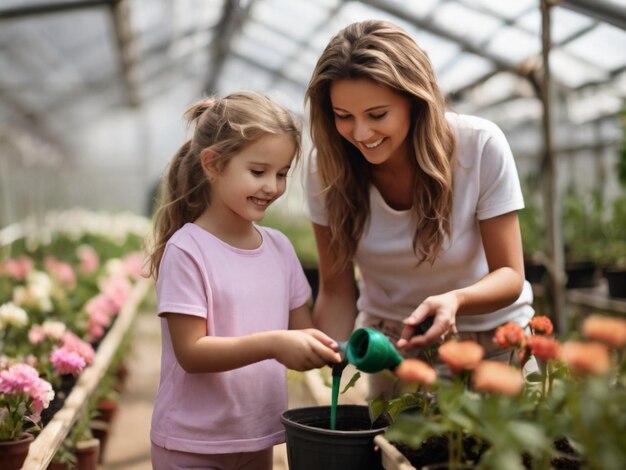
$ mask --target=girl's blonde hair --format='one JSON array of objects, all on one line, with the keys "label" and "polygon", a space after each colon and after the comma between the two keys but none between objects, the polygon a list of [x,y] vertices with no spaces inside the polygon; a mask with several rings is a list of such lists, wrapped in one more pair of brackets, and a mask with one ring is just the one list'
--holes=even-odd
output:
[{"label": "girl's blonde hair", "polygon": [[413,209],[417,223],[413,238],[413,248],[419,263],[426,261],[433,264],[450,229],[450,216],[452,207],[453,174],[452,163],[455,147],[455,136],[445,120],[445,99],[436,82],[433,70],[427,55],[404,30],[389,22],[377,20],[368,20],[351,24],[342,30],[330,41],[317,63],[307,89],[305,101],[309,102],[311,134],[317,153],[317,163],[325,198],[331,237],[330,245],[338,268],[346,267],[354,255],[370,214],[369,198],[370,176],[370,165],[356,148],[340,136],[336,128],[330,95],[331,84],[336,80],[365,78],[387,86],[409,99],[411,103],[410,151],[409,160],[416,170],[413,185]]},{"label": "girl's blonde hair", "polygon": [[301,134],[299,125],[289,111],[262,94],[247,91],[234,93],[222,98],[211,97],[200,101],[189,107],[184,115],[189,125],[195,127],[192,136],[176,153],[171,160],[167,173],[160,186],[160,206],[155,215],[154,230],[149,259],[149,276],[158,277],[159,265],[167,242],[172,235],[186,223],[195,221],[211,202],[211,185],[201,163],[201,152],[208,149],[214,154],[212,164],[219,174],[233,157],[249,145],[267,135],[285,135],[291,137],[295,146],[294,158],[298,161],[301,151]]}]

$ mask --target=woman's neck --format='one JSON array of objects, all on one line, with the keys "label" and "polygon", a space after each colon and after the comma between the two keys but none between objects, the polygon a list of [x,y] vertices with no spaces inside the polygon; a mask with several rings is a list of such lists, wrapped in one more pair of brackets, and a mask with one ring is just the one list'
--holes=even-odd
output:
[{"label": "woman's neck", "polygon": [[413,186],[415,171],[411,166],[406,164],[392,165],[388,164],[373,166],[371,172],[372,182],[388,205],[395,210],[406,210],[411,208],[413,204]]}]

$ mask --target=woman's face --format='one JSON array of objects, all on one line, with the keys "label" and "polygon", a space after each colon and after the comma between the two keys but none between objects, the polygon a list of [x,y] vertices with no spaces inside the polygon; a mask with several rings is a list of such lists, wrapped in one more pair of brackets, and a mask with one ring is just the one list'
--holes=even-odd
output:
[{"label": "woman's face", "polygon": [[408,148],[407,137],[410,126],[410,112],[411,104],[409,99],[386,86],[367,79],[343,79],[332,83],[330,89],[330,97],[335,119],[335,123],[338,133],[360,150],[366,160],[375,166],[392,160],[398,160],[406,157]]}]

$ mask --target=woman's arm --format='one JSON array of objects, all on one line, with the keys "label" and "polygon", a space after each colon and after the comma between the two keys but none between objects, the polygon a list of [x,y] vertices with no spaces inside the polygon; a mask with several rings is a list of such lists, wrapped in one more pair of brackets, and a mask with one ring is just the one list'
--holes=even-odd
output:
[{"label": "woman's arm", "polygon": [[352,263],[344,269],[338,271],[332,268],[334,259],[330,251],[330,229],[326,226],[319,225],[314,223],[313,228],[317,246],[319,263],[320,281],[319,291],[314,305],[313,320],[316,326],[336,340],[347,340],[353,331],[356,314],[356,288],[354,276],[354,267]]},{"label": "woman's arm", "polygon": [[[397,345],[401,348],[424,346],[432,343],[447,333],[455,331],[456,316],[487,313],[506,307],[515,301],[521,293],[524,281],[524,273],[521,237],[517,212],[512,212],[479,222],[482,241],[489,269],[489,273],[477,282],[469,286],[442,294],[429,297],[405,320],[405,327]],[[430,316],[435,317],[433,326],[423,335],[412,337],[416,326]]]},{"label": "woman's arm", "polygon": [[167,320],[176,359],[184,370],[189,373],[221,372],[238,368],[266,359],[276,359],[288,368],[298,370],[307,370],[324,366],[329,362],[341,362],[336,343],[331,338],[317,330],[300,330],[296,331],[278,330],[262,332],[238,337],[222,337],[206,336],[206,319],[189,315],[168,313]]}]

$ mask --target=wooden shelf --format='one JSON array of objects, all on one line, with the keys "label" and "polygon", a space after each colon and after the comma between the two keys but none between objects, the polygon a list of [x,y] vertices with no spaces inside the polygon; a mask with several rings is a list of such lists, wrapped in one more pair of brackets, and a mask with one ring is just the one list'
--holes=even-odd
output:
[{"label": "wooden shelf", "polygon": [[581,306],[618,313],[626,314],[626,299],[613,298],[608,295],[608,287],[604,279],[602,280],[597,288],[571,289],[567,291],[567,299],[570,303]]},{"label": "wooden shelf", "polygon": [[[597,287],[591,288],[583,288],[567,289],[565,294],[567,303],[573,307],[580,307],[591,310],[599,310],[626,315],[626,299],[610,297],[608,293],[608,287],[605,279],[601,279]],[[534,295],[537,297],[543,297],[545,294],[545,286],[538,284],[532,285]]]},{"label": "wooden shelf", "polygon": [[115,353],[127,332],[131,328],[139,306],[153,284],[151,280],[141,279],[135,285],[128,300],[121,309],[113,325],[102,341],[94,358],[92,365],[84,369],[66,400],[62,409],[57,412],[30,446],[28,455],[21,470],[45,470],[74,424],[84,409],[103,376],[107,370]]}]

